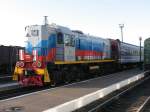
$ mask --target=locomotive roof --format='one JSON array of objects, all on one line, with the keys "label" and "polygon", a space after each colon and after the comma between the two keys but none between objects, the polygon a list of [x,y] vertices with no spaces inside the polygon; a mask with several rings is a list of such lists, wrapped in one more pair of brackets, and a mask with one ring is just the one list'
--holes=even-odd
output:
[{"label": "locomotive roof", "polygon": [[[109,39],[100,37],[96,36],[93,36],[88,34],[84,34],[82,31],[78,30],[72,30],[69,28],[64,26],[58,25],[57,25],[54,23],[50,24],[48,24],[49,29],[50,28],[54,28],[57,32],[67,33],[65,34],[75,35],[75,37],[80,38],[85,38],[83,39],[87,38],[85,39],[91,39],[91,38],[95,40],[97,39],[100,40],[100,39],[103,40],[107,40]],[[129,43],[123,42],[122,42],[118,39],[120,42],[125,44],[137,47],[140,47],[138,45],[134,45]],[[34,26],[40,26],[40,25],[31,25]],[[42,25],[41,26],[45,26],[46,25]]]},{"label": "locomotive roof", "polygon": [[98,39],[107,40],[105,38],[93,36],[88,34],[84,34],[82,31],[78,30],[71,30],[70,28],[59,25],[54,24],[50,24],[49,26],[54,28],[58,31],[59,31],[63,33],[74,35],[77,37],[82,38],[84,38],[91,39],[89,38]]}]

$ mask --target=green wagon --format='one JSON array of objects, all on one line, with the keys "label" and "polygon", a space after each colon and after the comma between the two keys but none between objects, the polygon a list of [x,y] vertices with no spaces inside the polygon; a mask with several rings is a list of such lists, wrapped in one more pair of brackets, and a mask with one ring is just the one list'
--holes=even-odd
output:
[{"label": "green wagon", "polygon": [[149,38],[145,40],[144,43],[144,69],[146,70],[150,70],[150,38]]}]

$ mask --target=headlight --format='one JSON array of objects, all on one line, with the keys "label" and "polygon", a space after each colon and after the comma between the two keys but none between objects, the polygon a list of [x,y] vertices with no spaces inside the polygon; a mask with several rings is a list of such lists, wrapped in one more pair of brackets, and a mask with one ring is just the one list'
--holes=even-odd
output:
[{"label": "headlight", "polygon": [[20,62],[17,62],[16,65],[18,68],[20,64]]},{"label": "headlight", "polygon": [[39,61],[35,62],[33,62],[32,67],[36,67],[40,68],[42,65],[43,64]]},{"label": "headlight", "polygon": [[18,67],[24,67],[24,62],[17,62],[16,65]]},{"label": "headlight", "polygon": [[42,65],[40,61],[37,62],[37,67],[41,67]]},{"label": "headlight", "polygon": [[24,67],[24,62],[20,62],[19,66],[22,67]]}]

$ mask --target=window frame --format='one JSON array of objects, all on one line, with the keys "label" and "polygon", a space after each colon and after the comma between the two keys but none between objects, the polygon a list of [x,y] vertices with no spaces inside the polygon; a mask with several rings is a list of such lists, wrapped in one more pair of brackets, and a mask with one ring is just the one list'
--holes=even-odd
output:
[{"label": "window frame", "polygon": [[[31,30],[31,36],[34,37],[38,37],[39,35],[39,30]],[[36,31],[36,35],[35,33]]]},{"label": "window frame", "polygon": [[75,47],[75,36],[73,35],[68,34],[64,34],[64,45],[66,46],[70,46]]},{"label": "window frame", "polygon": [[[64,44],[64,37],[63,33],[59,32],[58,31],[56,38],[57,36],[56,41],[56,42],[59,46],[60,45]],[[58,38],[59,33],[61,35],[61,41],[57,41],[60,40],[60,38]]]}]

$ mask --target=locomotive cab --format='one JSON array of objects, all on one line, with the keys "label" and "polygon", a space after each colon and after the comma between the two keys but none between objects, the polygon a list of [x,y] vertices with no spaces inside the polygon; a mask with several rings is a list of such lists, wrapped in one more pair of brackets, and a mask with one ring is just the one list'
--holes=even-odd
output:
[{"label": "locomotive cab", "polygon": [[[57,37],[57,41],[56,48],[59,49],[56,53],[56,61],[75,61],[75,37],[73,35],[65,33],[58,33]],[[60,44],[60,39],[62,39],[62,41]],[[61,36],[63,37],[60,37],[60,34],[62,34]],[[60,54],[61,51],[62,54]]]}]

